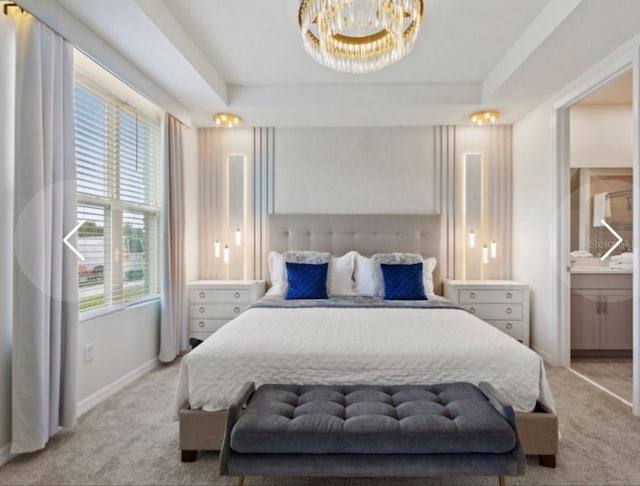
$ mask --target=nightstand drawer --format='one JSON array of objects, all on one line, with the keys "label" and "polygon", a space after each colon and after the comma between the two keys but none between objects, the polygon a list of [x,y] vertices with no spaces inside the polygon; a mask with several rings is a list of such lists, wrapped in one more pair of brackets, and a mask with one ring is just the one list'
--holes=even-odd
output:
[{"label": "nightstand drawer", "polygon": [[251,298],[251,291],[246,289],[192,289],[189,293],[189,301],[191,304],[202,303],[234,302],[249,303]]},{"label": "nightstand drawer", "polygon": [[229,321],[229,319],[190,319],[190,332],[203,332],[212,333],[217,331]]},{"label": "nightstand drawer", "polygon": [[469,304],[461,305],[461,307],[480,318],[490,320],[521,320],[523,315],[522,306],[518,304],[514,305],[506,304],[481,304]]},{"label": "nightstand drawer", "polygon": [[522,339],[523,332],[524,328],[524,323],[521,321],[505,320],[507,321],[499,321],[487,320],[488,323],[505,333],[509,335],[518,339]]},{"label": "nightstand drawer", "polygon": [[245,311],[249,304],[237,303],[239,304],[226,304],[210,304],[190,305],[190,309],[189,314],[192,319],[215,318],[213,319],[228,318],[233,318]]},{"label": "nightstand drawer", "polygon": [[503,290],[493,289],[489,290],[469,289],[462,290],[459,290],[459,301],[461,304],[474,303],[522,303],[523,299],[523,293],[519,290],[507,289]]}]

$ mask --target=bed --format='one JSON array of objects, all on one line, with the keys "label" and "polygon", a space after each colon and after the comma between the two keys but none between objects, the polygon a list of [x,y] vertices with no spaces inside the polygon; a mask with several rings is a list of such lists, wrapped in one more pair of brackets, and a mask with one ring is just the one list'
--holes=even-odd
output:
[{"label": "bed", "polygon": [[[522,439],[526,453],[553,456],[557,447],[557,421],[542,359],[528,348],[467,312],[434,298],[426,302],[386,302],[374,297],[332,297],[328,300],[291,302],[277,297],[267,297],[213,335],[182,359],[175,409],[181,423],[180,437],[184,460],[195,460],[195,450],[218,450],[221,443],[226,409],[245,382],[268,383],[365,384],[421,384],[453,381],[490,382],[512,403],[523,425],[521,429],[536,436]],[[424,256],[434,256],[443,263],[441,220],[438,215],[271,215],[269,221],[269,247],[275,251],[300,250],[328,251],[338,256],[352,250],[366,255],[396,251],[419,253]],[[440,288],[443,265],[439,265],[433,275],[435,290]],[[541,423],[549,427],[541,437]],[[555,419],[555,438],[552,424],[547,422]]]}]

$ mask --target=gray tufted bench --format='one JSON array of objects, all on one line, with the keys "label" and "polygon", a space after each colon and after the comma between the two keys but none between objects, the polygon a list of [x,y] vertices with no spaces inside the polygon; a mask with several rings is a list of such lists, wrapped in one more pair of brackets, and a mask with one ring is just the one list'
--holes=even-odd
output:
[{"label": "gray tufted bench", "polygon": [[390,386],[264,385],[255,390],[254,383],[247,383],[229,407],[226,433],[220,456],[220,475],[238,476],[238,484],[242,486],[244,475],[321,476],[405,476],[412,477],[458,475],[497,475],[503,485],[505,476],[524,475],[525,457],[517,437],[513,408],[503,402],[489,383],[482,383],[477,387],[468,383]]}]

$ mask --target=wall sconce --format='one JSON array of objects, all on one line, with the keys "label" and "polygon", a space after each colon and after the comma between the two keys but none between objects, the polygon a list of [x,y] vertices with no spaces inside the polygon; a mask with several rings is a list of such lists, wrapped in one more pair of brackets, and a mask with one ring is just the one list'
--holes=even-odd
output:
[{"label": "wall sconce", "polygon": [[237,228],[235,232],[235,244],[238,246],[240,246],[242,242],[242,234],[240,228]]},{"label": "wall sconce", "polygon": [[497,258],[497,244],[495,240],[493,240],[490,245],[490,254],[491,258]]},{"label": "wall sconce", "polygon": [[225,264],[229,264],[230,262],[230,251],[228,245],[225,245],[223,251],[223,261]]},{"label": "wall sconce", "polygon": [[221,255],[221,246],[219,241],[217,239],[214,243],[214,256],[215,258],[219,258]]},{"label": "wall sconce", "polygon": [[473,230],[471,230],[469,234],[469,248],[475,248],[475,234]]}]

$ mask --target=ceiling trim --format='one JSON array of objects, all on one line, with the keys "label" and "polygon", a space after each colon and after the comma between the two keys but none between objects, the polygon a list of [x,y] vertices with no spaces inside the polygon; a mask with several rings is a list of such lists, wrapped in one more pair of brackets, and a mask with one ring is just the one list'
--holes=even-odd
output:
[{"label": "ceiling trim", "polygon": [[212,90],[219,102],[228,105],[228,87],[225,81],[184,28],[162,1],[156,0],[133,0],[148,18],[187,61],[202,78]]},{"label": "ceiling trim", "polygon": [[141,94],[167,111],[187,126],[192,125],[190,112],[163,89],[135,66],[126,58],[120,54],[103,39],[91,30],[81,21],[56,1],[18,0],[17,3],[58,33],[95,61]]},{"label": "ceiling trim", "polygon": [[527,60],[544,42],[571,14],[584,0],[566,0],[562,1],[550,1],[523,33],[485,79],[482,88],[482,100],[488,100],[504,85],[515,72],[525,64]]},{"label": "ceiling trim", "polygon": [[374,106],[463,105],[476,105],[481,103],[481,85],[477,83],[381,83],[356,85],[339,83],[335,84],[229,85],[230,107],[262,107],[279,106],[283,107],[316,106],[324,107],[329,106],[343,107],[348,106]]}]

